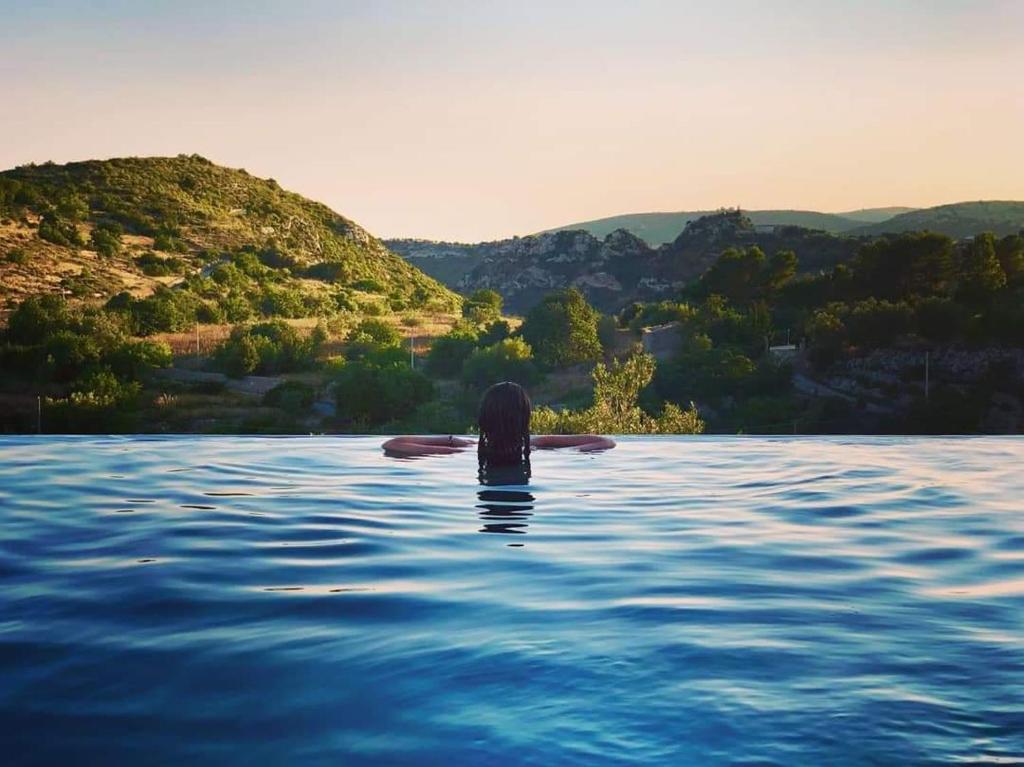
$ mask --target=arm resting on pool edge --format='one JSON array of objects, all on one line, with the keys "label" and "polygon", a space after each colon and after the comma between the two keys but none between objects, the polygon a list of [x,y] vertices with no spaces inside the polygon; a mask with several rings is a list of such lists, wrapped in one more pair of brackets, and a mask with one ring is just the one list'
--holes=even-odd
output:
[{"label": "arm resting on pool edge", "polygon": [[531,447],[538,449],[545,449],[569,447],[576,447],[582,452],[611,449],[617,444],[611,438],[592,434],[582,434],[580,435],[555,435],[535,436],[531,438]]},{"label": "arm resting on pool edge", "polygon": [[400,455],[415,455],[446,454],[460,452],[464,448],[473,444],[473,441],[451,436],[400,436],[388,440],[382,444],[382,448],[387,452]]}]

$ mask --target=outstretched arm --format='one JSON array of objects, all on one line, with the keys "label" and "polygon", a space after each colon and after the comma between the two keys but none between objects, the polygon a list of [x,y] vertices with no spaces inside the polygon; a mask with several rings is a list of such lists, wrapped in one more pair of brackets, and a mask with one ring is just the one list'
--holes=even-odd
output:
[{"label": "outstretched arm", "polygon": [[582,452],[586,452],[609,449],[615,447],[616,443],[610,438],[598,435],[588,434],[580,435],[556,435],[536,436],[531,438],[531,447],[538,449],[545,449],[569,447],[576,447]]},{"label": "outstretched arm", "polygon": [[466,447],[474,444],[473,440],[468,440],[452,436],[400,436],[388,440],[382,444],[382,448],[388,453],[401,456],[409,456],[457,453]]}]

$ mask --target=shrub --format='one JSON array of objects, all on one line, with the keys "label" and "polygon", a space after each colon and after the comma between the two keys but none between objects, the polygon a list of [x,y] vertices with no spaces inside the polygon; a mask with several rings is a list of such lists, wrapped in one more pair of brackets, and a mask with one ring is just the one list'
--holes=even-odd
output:
[{"label": "shrub", "polygon": [[297,414],[308,410],[315,400],[315,389],[308,384],[297,381],[286,381],[273,388],[264,395],[263,400],[264,405],[280,408],[292,414]]},{"label": "shrub", "polygon": [[889,345],[898,337],[911,331],[914,325],[912,309],[905,303],[901,302],[894,303],[887,301],[870,298],[855,305],[849,313],[846,320],[850,341],[858,346],[879,347]]},{"label": "shrub", "polygon": [[18,305],[9,317],[6,335],[9,341],[16,344],[32,345],[41,343],[51,334],[68,328],[72,320],[66,301],[61,297],[52,295],[30,296]]},{"label": "shrub", "polygon": [[355,281],[351,284],[351,287],[356,290],[372,293],[382,294],[386,292],[385,286],[379,281],[372,279],[363,278]]},{"label": "shrub", "polygon": [[922,337],[935,342],[942,343],[949,342],[963,332],[966,322],[964,310],[957,304],[951,300],[938,297],[929,297],[919,301],[915,309],[917,332]]},{"label": "shrub", "polygon": [[434,397],[433,384],[420,372],[400,363],[390,363],[380,364],[379,360],[365,359],[345,363],[338,372],[335,379],[335,392],[338,417],[362,427],[375,427],[411,412]]},{"label": "shrub", "polygon": [[577,289],[571,288],[565,291],[549,294],[529,312],[521,330],[523,337],[532,348],[541,364],[550,367],[565,366],[596,359],[601,355],[601,346],[597,332],[598,314]]},{"label": "shrub", "polygon": [[358,359],[365,356],[372,351],[386,347],[398,347],[401,342],[401,335],[395,327],[385,321],[373,318],[367,318],[360,322],[356,327],[351,330],[346,338],[346,358],[351,359]]},{"label": "shrub", "polygon": [[584,410],[562,410],[557,412],[549,408],[537,408],[531,419],[531,429],[537,433],[618,433],[623,434],[652,433],[694,434],[703,432],[704,424],[692,403],[686,411],[671,403],[666,404],[659,416],[653,417],[644,412],[638,405],[640,393],[652,380],[655,369],[655,358],[641,352],[634,352],[625,362],[615,361],[608,368],[602,363],[596,365],[592,375],[594,383],[594,405]]},{"label": "shrub", "polygon": [[122,248],[121,238],[123,233],[123,227],[115,222],[110,221],[101,223],[94,228],[91,235],[92,247],[102,256],[111,258],[119,254]]},{"label": "shrub", "polygon": [[173,257],[162,257],[151,251],[147,251],[135,259],[136,263],[144,273],[149,276],[168,276],[173,274],[180,273],[183,265],[180,259]]},{"label": "shrub", "polygon": [[44,215],[40,222],[38,232],[40,238],[55,244],[69,247],[78,246],[83,246],[85,242],[74,223],[61,218],[55,213],[51,212]]},{"label": "shrub", "polygon": [[473,328],[464,325],[455,327],[445,335],[435,340],[432,345],[426,359],[426,369],[431,375],[441,377],[454,377],[460,375],[464,363],[477,346],[478,340],[478,334]]},{"label": "shrub", "polygon": [[263,315],[269,317],[279,316],[289,318],[298,318],[307,316],[303,293],[297,289],[284,287],[276,288],[266,288],[262,296],[260,307]]},{"label": "shrub", "polygon": [[482,389],[495,383],[508,380],[516,381],[522,385],[529,385],[537,380],[538,374],[530,345],[520,338],[508,338],[486,348],[474,350],[464,362],[461,377],[466,386],[477,389]]},{"label": "shrub", "polygon": [[137,379],[153,369],[171,367],[173,356],[170,348],[165,342],[139,341],[126,341],[115,349],[106,358],[112,371],[121,378],[128,380]]},{"label": "shrub", "polygon": [[28,252],[21,248],[14,248],[7,253],[6,260],[10,263],[20,265],[24,265],[28,263],[30,259]]},{"label": "shrub", "polygon": [[474,291],[463,303],[462,312],[463,316],[475,323],[482,324],[500,319],[503,303],[502,295],[495,291],[487,288]]},{"label": "shrub", "polygon": [[134,424],[141,385],[134,381],[120,381],[110,370],[99,370],[77,384],[67,398],[46,398],[43,421],[48,431],[75,432],[112,432],[130,430]]},{"label": "shrub", "polygon": [[279,320],[256,324],[251,327],[236,327],[229,337],[215,353],[214,357],[217,364],[228,376],[239,377],[255,373],[263,375],[294,371],[313,366],[324,337],[316,333],[304,338],[295,328]]}]

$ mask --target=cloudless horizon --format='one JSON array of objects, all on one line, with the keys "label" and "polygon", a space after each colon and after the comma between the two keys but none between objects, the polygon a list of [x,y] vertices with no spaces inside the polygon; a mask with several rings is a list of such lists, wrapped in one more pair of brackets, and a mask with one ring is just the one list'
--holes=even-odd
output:
[{"label": "cloudless horizon", "polygon": [[41,2],[30,5],[0,0],[0,93],[6,112],[0,124],[0,167],[136,155],[202,154],[217,163],[247,170],[328,205],[380,236],[474,241],[494,239],[625,213],[709,209],[730,206],[838,211],[900,205],[919,207],[964,200],[1024,198],[1023,2],[963,1],[729,3],[613,2],[297,2]]}]

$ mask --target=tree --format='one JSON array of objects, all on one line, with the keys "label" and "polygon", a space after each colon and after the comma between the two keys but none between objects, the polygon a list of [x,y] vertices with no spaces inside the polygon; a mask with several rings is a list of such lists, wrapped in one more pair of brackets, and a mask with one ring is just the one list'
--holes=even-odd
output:
[{"label": "tree", "polygon": [[914,316],[910,306],[903,302],[879,301],[873,297],[855,304],[846,319],[850,342],[858,346],[881,347],[889,345],[899,336],[911,332],[914,325]]},{"label": "tree", "polygon": [[835,312],[827,309],[823,309],[816,312],[808,323],[806,329],[811,344],[810,355],[812,362],[820,368],[826,368],[838,358],[845,346],[846,338],[846,327],[842,320]]},{"label": "tree", "polygon": [[655,358],[635,348],[633,352],[624,362],[615,360],[609,368],[602,363],[596,365],[592,374],[594,385],[594,405],[579,411],[565,410],[557,412],[549,408],[537,408],[531,418],[531,429],[538,433],[582,433],[587,432],[629,434],[658,433],[692,434],[704,432],[704,424],[692,403],[686,412],[671,402],[665,405],[660,415],[653,417],[644,412],[638,405],[639,393],[651,382],[656,367]]},{"label": "tree", "polygon": [[535,382],[538,376],[531,347],[521,338],[507,338],[483,349],[476,349],[465,361],[462,371],[463,384],[480,390],[498,382],[511,380],[526,386]]},{"label": "tree", "polygon": [[996,253],[1007,279],[1008,283],[1014,283],[1024,277],[1024,236],[1018,234],[1004,237],[996,244]]},{"label": "tree", "polygon": [[1006,275],[996,254],[995,239],[991,233],[984,233],[975,237],[965,249],[960,271],[960,280],[957,292],[958,297],[967,304],[987,303],[994,294],[1006,285]]},{"label": "tree", "polygon": [[334,387],[338,417],[354,423],[358,427],[375,427],[413,412],[417,408],[434,397],[434,386],[425,375],[397,361],[375,360],[371,357],[345,363],[336,375]]},{"label": "tree", "polygon": [[944,235],[927,232],[912,232],[881,238],[862,247],[853,262],[854,281],[852,287],[858,295],[849,297],[872,297],[896,300],[915,295],[925,296],[946,293],[954,277],[952,240]]},{"label": "tree", "polygon": [[599,314],[586,300],[579,290],[572,288],[549,294],[528,313],[521,330],[522,336],[531,347],[541,364],[548,367],[566,366],[597,359],[601,356],[601,346],[597,330]]},{"label": "tree", "polygon": [[945,343],[952,340],[963,331],[966,320],[963,308],[952,300],[938,297],[929,297],[919,301],[915,309],[917,329],[917,333],[923,338],[939,343]]},{"label": "tree", "polygon": [[445,335],[435,340],[432,344],[426,358],[426,369],[431,375],[441,377],[454,377],[460,375],[464,363],[477,346],[479,337],[476,329],[464,324],[455,326]]},{"label": "tree", "polygon": [[94,249],[101,255],[109,258],[117,255],[122,249],[121,237],[123,233],[123,227],[115,222],[103,222],[93,229],[91,236],[91,241]]},{"label": "tree", "polygon": [[401,343],[401,336],[398,330],[392,325],[382,320],[374,318],[366,318],[350,331],[346,339],[346,357],[350,359],[358,359],[365,356],[372,351],[386,347],[398,347]]},{"label": "tree", "polygon": [[484,288],[475,291],[465,300],[462,310],[463,316],[478,324],[482,324],[495,321],[500,318],[503,305],[502,296],[496,291]]}]

